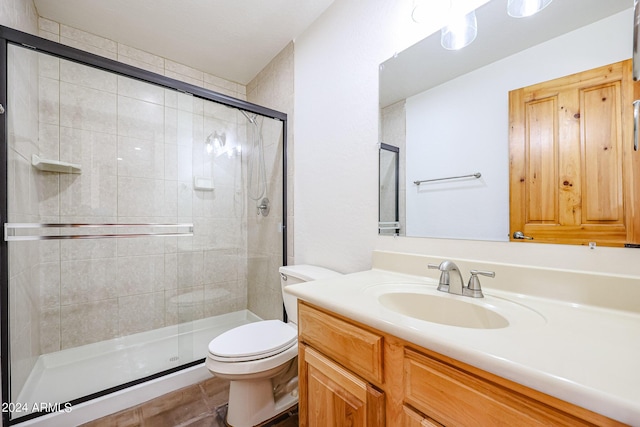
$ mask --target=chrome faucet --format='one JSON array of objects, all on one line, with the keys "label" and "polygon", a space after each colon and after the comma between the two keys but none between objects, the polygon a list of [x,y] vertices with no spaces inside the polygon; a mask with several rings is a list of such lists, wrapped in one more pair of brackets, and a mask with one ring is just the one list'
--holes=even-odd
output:
[{"label": "chrome faucet", "polygon": [[428,268],[433,269],[439,269],[441,273],[437,290],[457,295],[467,296],[477,298],[481,298],[484,296],[481,289],[480,282],[477,276],[482,275],[489,277],[495,277],[495,273],[490,271],[470,270],[471,276],[467,286],[465,286],[459,269],[456,264],[451,261],[446,260],[438,265],[434,264],[428,264]]},{"label": "chrome faucet", "polygon": [[[429,263],[428,268],[433,269],[439,269],[441,273],[437,290],[440,291],[452,293],[458,295],[462,295],[464,286],[462,276],[456,264],[447,260],[437,265]],[[453,275],[453,281],[451,278]]]}]

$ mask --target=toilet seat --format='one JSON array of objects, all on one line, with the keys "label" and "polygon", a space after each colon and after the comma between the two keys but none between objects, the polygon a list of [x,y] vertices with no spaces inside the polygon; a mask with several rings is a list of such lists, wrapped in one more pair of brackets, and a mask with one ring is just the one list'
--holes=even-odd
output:
[{"label": "toilet seat", "polygon": [[222,362],[246,362],[266,358],[281,353],[295,345],[297,341],[297,331],[294,327],[279,320],[265,320],[251,323],[237,327],[226,332],[213,339],[208,345],[209,357],[214,360]]}]

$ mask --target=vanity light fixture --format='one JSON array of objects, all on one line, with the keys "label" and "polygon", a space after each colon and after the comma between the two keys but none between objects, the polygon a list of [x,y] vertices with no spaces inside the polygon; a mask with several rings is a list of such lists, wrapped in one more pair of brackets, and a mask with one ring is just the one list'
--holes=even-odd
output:
[{"label": "vanity light fixture", "polygon": [[428,22],[435,23],[439,20],[435,18],[445,16],[447,24],[441,29],[441,43],[442,47],[448,50],[458,50],[468,45],[475,40],[477,33],[477,21],[474,9],[468,12],[464,8],[469,5],[463,0],[440,0],[436,1],[432,0],[414,0],[414,7],[412,11],[412,20],[425,26]]},{"label": "vanity light fixture", "polygon": [[517,18],[521,18],[531,16],[537,13],[543,9],[550,4],[553,0],[508,0],[507,11],[509,16]]},{"label": "vanity light fixture", "polygon": [[[475,10],[465,13],[461,6],[464,0],[448,0],[449,6],[448,10],[443,10],[444,5],[446,4],[445,0],[433,1],[435,0],[414,0],[414,6],[412,12],[412,19],[417,23],[423,24],[430,19],[434,21],[433,17],[445,14],[448,16],[448,23],[441,30],[441,43],[442,47],[448,50],[457,50],[465,47],[474,41],[477,36],[478,31]],[[510,17],[521,18],[531,16],[537,13],[550,4],[553,0],[508,0],[507,8],[507,12]]]},{"label": "vanity light fixture", "polygon": [[442,47],[448,50],[458,50],[465,47],[475,40],[477,36],[477,18],[476,20],[475,9],[464,15],[457,13],[452,9],[450,13],[449,23],[441,29],[441,43]]}]

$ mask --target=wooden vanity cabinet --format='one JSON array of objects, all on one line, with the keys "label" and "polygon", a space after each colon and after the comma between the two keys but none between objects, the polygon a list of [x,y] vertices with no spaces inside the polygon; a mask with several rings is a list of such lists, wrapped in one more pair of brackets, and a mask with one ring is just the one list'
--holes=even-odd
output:
[{"label": "wooden vanity cabinet", "polygon": [[311,427],[339,426],[368,427],[385,426],[384,393],[372,383],[382,384],[382,336],[330,315],[300,302],[298,311],[299,341],[299,425]]},{"label": "wooden vanity cabinet", "polygon": [[299,300],[298,320],[299,332],[299,418],[301,427],[352,426],[401,426],[405,427],[482,426],[623,426],[619,422],[418,346]]}]

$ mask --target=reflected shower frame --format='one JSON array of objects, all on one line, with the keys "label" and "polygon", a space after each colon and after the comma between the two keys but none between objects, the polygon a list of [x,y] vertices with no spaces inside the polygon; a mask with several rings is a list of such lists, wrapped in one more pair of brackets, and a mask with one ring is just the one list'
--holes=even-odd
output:
[{"label": "reflected shower frame", "polygon": [[[287,113],[282,112],[216,92],[103,57],[4,26],[0,26],[0,105],[6,108],[8,92],[7,76],[8,60],[8,45],[13,44],[46,54],[170,89],[176,90],[206,100],[238,109],[244,114],[249,112],[277,120],[282,122],[283,147],[282,152],[283,158],[282,213],[282,265],[287,265]],[[0,347],[2,385],[1,390],[3,407],[10,402],[9,306],[8,242],[1,238],[0,243],[0,330],[1,336]],[[0,141],[3,147],[0,151],[0,215],[4,224],[8,218],[8,199],[7,182],[8,178],[7,155],[7,115],[10,111],[0,113]],[[204,358],[193,362],[76,399],[69,402],[74,405],[84,402],[203,363]],[[2,411],[2,425],[13,425],[47,414],[44,412],[36,412],[11,420],[9,411]],[[286,313],[283,305],[283,318],[286,322]]]}]

